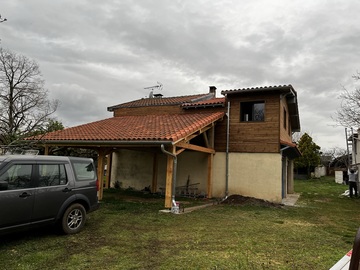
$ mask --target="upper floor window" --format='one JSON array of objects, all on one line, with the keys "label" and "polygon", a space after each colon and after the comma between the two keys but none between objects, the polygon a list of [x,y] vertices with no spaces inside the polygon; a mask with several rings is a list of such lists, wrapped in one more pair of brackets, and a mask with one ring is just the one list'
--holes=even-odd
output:
[{"label": "upper floor window", "polygon": [[241,102],[240,107],[241,105],[241,121],[264,121],[265,119],[265,102],[263,101],[257,101],[255,102]]},{"label": "upper floor window", "polygon": [[283,123],[284,129],[288,128],[287,127],[287,113],[285,108],[284,107],[283,114],[283,118],[284,116]]}]

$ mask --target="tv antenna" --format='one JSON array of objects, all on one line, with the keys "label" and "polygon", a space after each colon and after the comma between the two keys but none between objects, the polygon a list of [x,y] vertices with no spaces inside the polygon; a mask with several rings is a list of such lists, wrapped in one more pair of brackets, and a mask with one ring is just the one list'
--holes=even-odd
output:
[{"label": "tv antenna", "polygon": [[6,18],[2,18],[1,13],[0,16],[0,23],[7,21],[7,19]]},{"label": "tv antenna", "polygon": [[156,89],[160,91],[162,90],[163,86],[163,84],[159,82],[157,82],[157,85],[143,88],[146,89],[150,89],[149,98],[160,97],[163,95],[161,94],[154,94],[154,90]]}]

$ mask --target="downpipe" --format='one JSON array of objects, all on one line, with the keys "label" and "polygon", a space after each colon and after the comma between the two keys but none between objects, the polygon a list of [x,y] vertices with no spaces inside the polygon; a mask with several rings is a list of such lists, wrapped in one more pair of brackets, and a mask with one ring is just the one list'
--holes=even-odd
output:
[{"label": "downpipe", "polygon": [[175,189],[176,185],[177,163],[177,156],[174,154],[166,150],[164,144],[161,144],[161,151],[165,154],[173,157],[173,172],[172,179],[173,177],[172,186],[172,203],[171,212],[174,213],[178,214],[179,212],[179,207],[176,203],[175,198]]},{"label": "downpipe", "polygon": [[229,172],[229,138],[230,120],[230,102],[228,102],[227,109],[227,114],[226,112],[227,118],[226,136],[226,175],[225,192],[225,198],[222,200],[226,200],[228,197],[228,190]]}]

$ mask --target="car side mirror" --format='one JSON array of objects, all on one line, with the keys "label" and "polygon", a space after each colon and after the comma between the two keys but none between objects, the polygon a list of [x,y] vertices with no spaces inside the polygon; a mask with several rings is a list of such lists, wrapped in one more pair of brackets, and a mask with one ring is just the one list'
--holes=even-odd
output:
[{"label": "car side mirror", "polygon": [[8,190],[8,183],[6,182],[0,181],[0,191],[4,190]]}]

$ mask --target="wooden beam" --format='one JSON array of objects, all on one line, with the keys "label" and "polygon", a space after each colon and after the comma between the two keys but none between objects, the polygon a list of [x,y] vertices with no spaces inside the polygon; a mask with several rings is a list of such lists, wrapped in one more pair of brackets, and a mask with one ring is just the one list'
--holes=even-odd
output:
[{"label": "wooden beam", "polygon": [[187,149],[196,151],[201,152],[212,154],[215,154],[215,150],[210,148],[203,147],[191,144],[190,144],[183,142],[178,142],[176,145],[176,147],[179,147]]},{"label": "wooden beam", "polygon": [[[171,208],[172,204],[172,191],[173,179],[174,161],[173,157],[169,155],[167,155],[167,161],[166,180],[165,200],[165,208]],[[171,146],[171,148],[169,152],[174,153],[176,148],[173,146]]]},{"label": "wooden beam", "polygon": [[178,155],[185,151],[187,149],[180,149],[176,151],[176,155]]},{"label": "wooden beam", "polygon": [[210,148],[208,137],[206,132],[203,133],[203,139],[204,137],[205,144],[207,148]]}]

